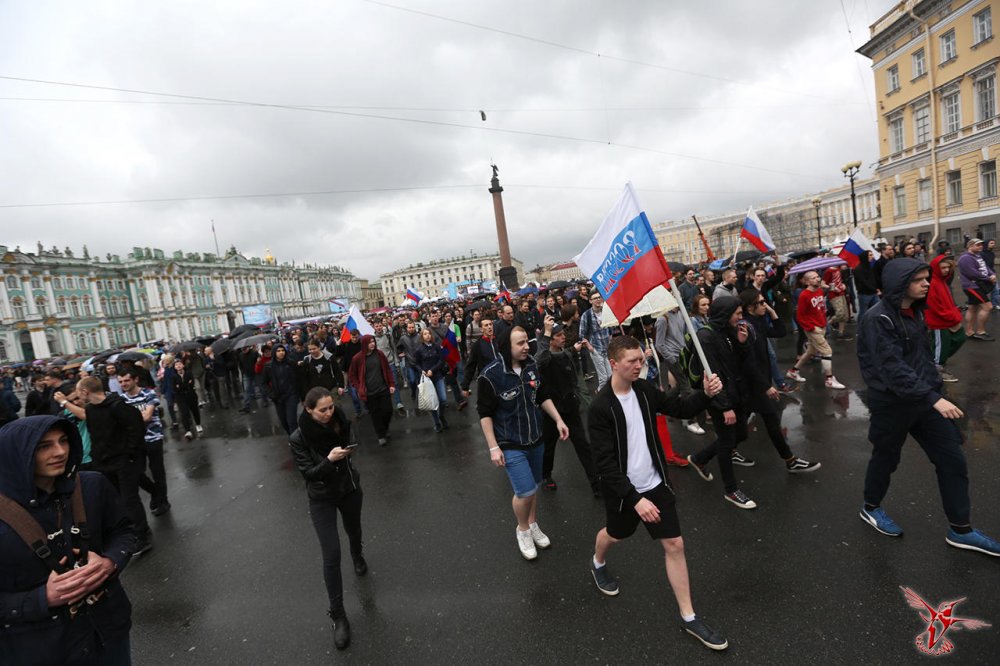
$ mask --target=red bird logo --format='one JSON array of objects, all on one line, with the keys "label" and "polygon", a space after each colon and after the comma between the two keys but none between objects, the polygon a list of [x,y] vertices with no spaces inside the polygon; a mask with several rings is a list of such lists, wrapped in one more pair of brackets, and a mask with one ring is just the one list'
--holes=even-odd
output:
[{"label": "red bird logo", "polygon": [[989,623],[976,619],[955,617],[954,613],[956,606],[967,599],[965,597],[952,601],[943,602],[935,609],[910,588],[900,587],[909,605],[916,610],[923,621],[927,623],[927,628],[916,637],[915,642],[918,649],[927,654],[937,656],[953,652],[955,644],[944,636],[951,629],[959,630],[963,627],[970,630],[974,630],[991,627]]}]

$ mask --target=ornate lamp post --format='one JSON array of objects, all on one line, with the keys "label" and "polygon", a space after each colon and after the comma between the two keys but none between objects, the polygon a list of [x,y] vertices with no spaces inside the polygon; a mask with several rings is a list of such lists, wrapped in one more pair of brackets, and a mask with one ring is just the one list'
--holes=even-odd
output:
[{"label": "ornate lamp post", "polygon": [[816,216],[817,234],[817,248],[822,248],[821,231],[821,224],[820,211],[821,199],[818,197],[814,197],[811,201],[815,209]]},{"label": "ornate lamp post", "polygon": [[853,226],[857,227],[858,222],[856,205],[855,182],[855,178],[859,171],[863,163],[859,160],[846,164],[842,167],[842,171],[845,177],[849,179],[851,188],[851,194],[853,221]]}]

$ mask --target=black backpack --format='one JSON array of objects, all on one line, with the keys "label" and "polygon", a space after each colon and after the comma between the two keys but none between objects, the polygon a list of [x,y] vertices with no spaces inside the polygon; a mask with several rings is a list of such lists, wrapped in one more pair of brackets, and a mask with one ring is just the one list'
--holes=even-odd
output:
[{"label": "black backpack", "polygon": [[680,352],[678,359],[678,366],[686,379],[692,388],[701,388],[703,384],[704,374],[704,369],[701,360],[696,351],[690,331],[686,331],[684,335],[684,344]]}]

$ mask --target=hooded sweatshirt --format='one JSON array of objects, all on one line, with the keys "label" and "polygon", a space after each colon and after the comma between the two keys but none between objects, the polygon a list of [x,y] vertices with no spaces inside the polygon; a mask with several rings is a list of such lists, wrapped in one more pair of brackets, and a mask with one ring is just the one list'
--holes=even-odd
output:
[{"label": "hooded sweatshirt", "polygon": [[949,329],[962,323],[962,316],[952,296],[951,285],[956,270],[954,266],[947,278],[941,271],[940,264],[947,256],[940,255],[931,261],[931,279],[929,291],[927,298],[927,308],[925,315],[927,327],[932,330]]},{"label": "hooded sweatshirt", "polygon": [[86,421],[92,444],[91,454],[95,470],[101,471],[114,472],[122,468],[144,445],[146,427],[141,415],[137,410],[127,404],[118,393],[107,393],[105,398],[100,404],[85,404]]},{"label": "hooded sweatshirt", "polygon": [[899,258],[887,263],[882,275],[883,299],[867,310],[859,323],[857,352],[862,376],[868,387],[869,398],[898,403],[931,406],[941,398],[942,381],[934,363],[924,318],[925,301],[913,303],[909,313],[903,313],[900,309],[911,278],[917,271],[928,268],[927,264],[912,258]]},{"label": "hooded sweatshirt", "polygon": [[[71,619],[67,606],[49,608],[44,587],[51,571],[6,523],[0,522],[0,620],[0,664],[63,664],[82,657],[85,649],[94,654],[100,636],[109,642],[126,638],[131,625],[131,605],[117,577],[127,564],[135,547],[135,538],[118,493],[102,474],[80,471],[79,476],[90,535],[88,548],[114,561],[117,569],[105,585],[106,593],[93,605],[83,604],[75,619]],[[0,492],[25,508],[47,533],[57,535],[47,543],[58,559],[74,560],[69,538],[74,521],[69,501],[76,482],[74,473],[83,458],[82,444],[77,428],[66,420],[53,416],[34,416],[20,419],[0,430]],[[70,443],[67,472],[56,480],[52,494],[42,491],[34,483],[34,456],[42,435],[54,427],[64,428]]]},{"label": "hooded sweatshirt", "polygon": [[739,300],[731,296],[722,295],[712,301],[709,312],[709,325],[697,331],[697,334],[711,371],[718,375],[723,384],[723,390],[711,399],[711,407],[721,412],[738,409],[744,406],[743,392],[744,382],[741,364],[746,351],[746,345],[738,342],[735,332],[729,327],[729,321],[735,311],[740,305]]},{"label": "hooded sweatshirt", "polygon": [[376,369],[381,369],[381,377],[384,388],[376,392],[382,393],[390,388],[394,388],[394,381],[387,357],[377,348],[368,353],[368,347],[376,339],[370,335],[363,335],[360,342],[361,351],[356,354],[351,361],[348,373],[348,383],[356,389],[360,400],[367,401],[370,391],[379,387],[377,378],[373,381],[369,375]]},{"label": "hooded sweatshirt", "polygon": [[[283,344],[273,346],[271,360],[264,369],[263,374],[264,381],[269,391],[269,397],[275,402],[280,402],[298,394],[297,387],[297,375],[296,371],[297,365],[290,361],[287,354],[287,350]],[[276,352],[280,349],[286,349],[285,357],[279,360]]]}]

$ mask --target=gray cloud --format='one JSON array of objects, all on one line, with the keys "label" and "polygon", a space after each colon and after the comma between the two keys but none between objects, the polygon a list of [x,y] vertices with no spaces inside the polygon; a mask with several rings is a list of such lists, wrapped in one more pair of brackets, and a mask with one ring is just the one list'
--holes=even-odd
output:
[{"label": "gray cloud", "polygon": [[[652,220],[723,212],[840,184],[839,164],[859,158],[871,163],[878,156],[875,131],[839,4],[766,2],[705,6],[693,3],[510,2],[506,3],[404,2],[408,7],[623,58],[660,64],[674,71],[588,55],[355,0],[277,5],[271,2],[136,4],[97,2],[87,7],[7,4],[0,7],[0,74],[6,75],[278,104],[395,107],[349,111],[468,125],[471,129],[281,109],[202,104],[138,95],[0,80],[0,96],[142,101],[130,103],[0,101],[5,146],[0,155],[0,204],[191,197],[219,195],[473,185],[462,188],[118,205],[0,209],[1,243],[31,248],[35,241],[122,254],[135,245],[211,252],[210,220],[215,219],[221,245],[260,255],[268,247],[279,259],[345,265],[364,278],[416,261],[496,248],[488,179],[491,158],[500,165],[513,253],[528,265],[570,257],[582,248],[628,178],[634,181]],[[845,1],[856,41],[867,35],[867,3]],[[503,129],[594,140],[586,142],[491,131]],[[707,157],[717,162],[682,159],[675,154]],[[700,71],[717,79],[692,76],[675,70]],[[872,3],[872,12],[890,8],[888,1]]]}]

